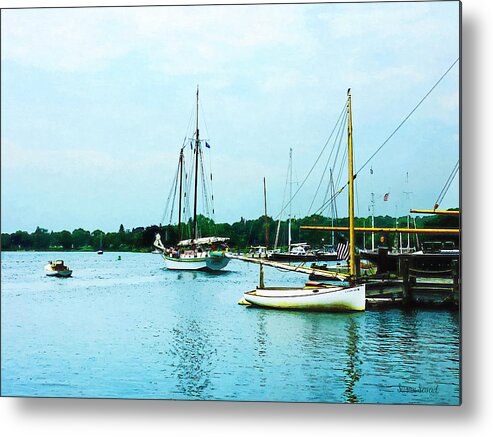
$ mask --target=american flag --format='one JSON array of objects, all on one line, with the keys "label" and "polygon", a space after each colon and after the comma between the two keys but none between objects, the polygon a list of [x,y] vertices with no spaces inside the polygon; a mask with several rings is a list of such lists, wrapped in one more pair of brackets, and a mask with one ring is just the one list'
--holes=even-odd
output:
[{"label": "american flag", "polygon": [[342,260],[349,260],[349,242],[345,241],[347,242],[339,242],[337,248],[337,259]]},{"label": "american flag", "polygon": [[391,193],[385,193],[383,200],[386,201],[388,201],[389,197],[389,194]]}]

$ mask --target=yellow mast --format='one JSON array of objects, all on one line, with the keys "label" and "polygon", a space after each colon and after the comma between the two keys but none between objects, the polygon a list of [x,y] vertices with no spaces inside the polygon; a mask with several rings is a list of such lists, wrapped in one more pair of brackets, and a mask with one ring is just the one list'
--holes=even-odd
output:
[{"label": "yellow mast", "polygon": [[410,213],[427,214],[446,215],[460,215],[460,211],[437,210],[424,210],[412,209],[411,208]]},{"label": "yellow mast", "polygon": [[[373,227],[369,228],[363,227],[354,227],[354,232],[370,232],[389,233],[393,233],[398,232],[408,234],[460,234],[460,229],[451,228],[449,229],[444,229],[436,228],[438,229],[428,228],[418,228],[414,229],[410,228],[397,228]],[[344,226],[329,226],[307,225],[300,226],[300,230],[325,231],[348,231],[350,227]]]},{"label": "yellow mast", "polygon": [[354,184],[353,161],[353,150],[352,127],[352,118],[351,95],[351,89],[348,89],[348,166],[349,190],[349,238],[350,264],[349,268],[350,282],[351,286],[356,278],[355,251],[354,207]]}]

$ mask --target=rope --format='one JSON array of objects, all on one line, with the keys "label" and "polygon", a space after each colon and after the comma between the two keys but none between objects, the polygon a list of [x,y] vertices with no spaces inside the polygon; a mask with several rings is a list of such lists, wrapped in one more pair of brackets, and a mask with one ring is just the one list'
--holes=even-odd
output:
[{"label": "rope", "polygon": [[[347,112],[341,123],[339,123],[339,128],[334,140],[334,142],[329,155],[321,178],[318,185],[314,196],[308,210],[308,216],[315,201],[324,178],[331,159],[333,153],[335,149],[338,138],[342,139],[342,132],[346,122],[347,116]],[[337,159],[341,143],[339,140],[336,156],[334,160],[334,166]]]},{"label": "rope", "polygon": [[[450,66],[435,83],[419,102],[418,102],[403,120],[392,132],[385,140],[367,160],[359,169],[354,176],[355,178],[371,161],[390,140],[397,132],[407,121],[411,116],[421,105],[438,85],[445,77],[455,65],[459,60],[461,58],[457,58]],[[326,204],[332,201],[340,194],[341,194],[348,185],[347,181],[330,199],[321,206],[317,212],[321,212],[326,208]]]},{"label": "rope", "polygon": [[360,168],[355,174],[355,177],[362,171],[375,156],[387,143],[407,121],[411,116],[419,107],[444,78],[455,65],[459,61],[458,57],[438,80],[418,103],[414,107],[408,114],[404,119],[394,130],[387,138],[368,159]]},{"label": "rope", "polygon": [[295,193],[286,205],[281,210],[278,214],[275,219],[278,219],[284,210],[288,207],[299,192],[304,185],[314,169],[326,148],[335,130],[335,129],[344,113],[346,109],[346,101],[344,106],[334,127],[330,135],[312,167],[300,185]]},{"label": "rope", "polygon": [[438,208],[439,204],[441,203],[449,189],[459,169],[459,160],[458,160],[449,176],[436,201],[434,209]]}]

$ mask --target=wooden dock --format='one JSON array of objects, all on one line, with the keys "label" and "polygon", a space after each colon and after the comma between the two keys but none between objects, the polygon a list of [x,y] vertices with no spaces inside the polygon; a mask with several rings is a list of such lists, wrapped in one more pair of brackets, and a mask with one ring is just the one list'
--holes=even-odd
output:
[{"label": "wooden dock", "polygon": [[[410,308],[423,307],[453,309],[459,308],[461,291],[460,270],[460,263],[454,260],[450,269],[437,271],[418,270],[414,266],[412,255],[400,257],[398,275],[377,275],[359,276],[357,282],[361,284],[366,284],[366,294],[367,308]],[[287,264],[262,258],[255,258],[238,255],[227,255],[231,258],[246,262],[265,265],[287,271],[296,272],[309,275],[315,273],[326,280],[347,281],[348,275],[340,272],[323,270],[310,267]],[[357,256],[357,265],[359,261]]]},{"label": "wooden dock", "polygon": [[349,275],[335,270],[333,271],[318,269],[301,265],[296,265],[288,264],[263,258],[248,257],[241,255],[236,255],[228,254],[229,258],[251,263],[259,264],[276,268],[282,270],[301,273],[310,275],[314,273],[325,278],[326,280],[347,281]]}]

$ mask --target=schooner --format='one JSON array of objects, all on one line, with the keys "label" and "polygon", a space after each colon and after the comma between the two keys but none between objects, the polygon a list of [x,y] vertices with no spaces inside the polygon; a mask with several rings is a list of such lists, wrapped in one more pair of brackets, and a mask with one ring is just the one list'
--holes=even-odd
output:
[{"label": "schooner", "polygon": [[185,168],[184,150],[186,146],[182,146],[180,152],[177,176],[179,189],[178,202],[178,241],[175,246],[166,248],[162,243],[160,233],[156,234],[154,245],[162,254],[167,269],[174,270],[190,270],[217,271],[222,269],[228,264],[229,258],[225,255],[228,249],[226,243],[230,238],[214,236],[199,236],[199,232],[197,220],[197,209],[199,193],[199,179],[201,175],[205,190],[205,178],[203,173],[202,152],[202,143],[205,142],[205,147],[210,148],[209,144],[205,141],[200,139],[199,132],[199,90],[197,86],[196,99],[196,125],[193,137],[194,145],[190,144],[193,149],[193,210],[190,239],[183,239],[183,224],[182,216],[186,195],[184,182],[187,178]]}]

